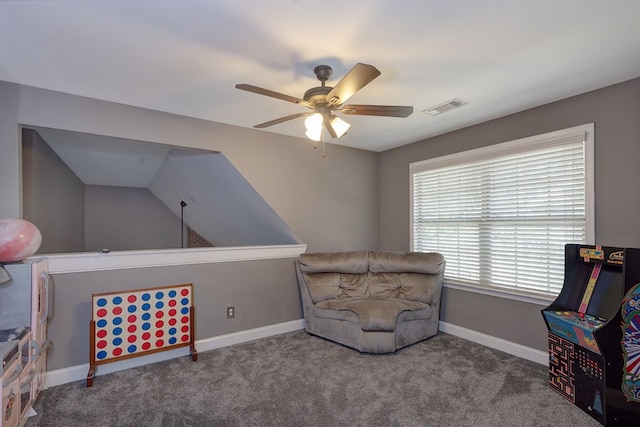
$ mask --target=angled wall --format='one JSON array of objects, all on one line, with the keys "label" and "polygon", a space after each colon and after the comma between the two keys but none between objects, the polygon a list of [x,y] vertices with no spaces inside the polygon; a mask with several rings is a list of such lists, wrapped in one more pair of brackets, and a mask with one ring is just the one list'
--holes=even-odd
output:
[{"label": "angled wall", "polygon": [[223,154],[173,149],[169,153],[148,187],[153,194],[177,215],[181,215],[181,200],[186,203],[183,216],[185,224],[217,247],[225,246],[277,245],[301,243],[284,222],[228,160]]},{"label": "angled wall", "polygon": [[81,252],[85,250],[85,203],[84,184],[44,141],[36,131],[29,129],[23,129],[22,134],[23,143],[22,148],[22,158],[23,218],[37,225],[43,236],[43,240],[38,253],[52,253]]}]

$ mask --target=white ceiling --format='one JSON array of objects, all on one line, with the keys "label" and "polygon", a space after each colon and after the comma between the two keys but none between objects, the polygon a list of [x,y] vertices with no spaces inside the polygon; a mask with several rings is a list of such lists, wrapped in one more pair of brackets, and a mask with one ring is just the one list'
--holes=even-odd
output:
[{"label": "white ceiling", "polygon": [[[408,118],[344,116],[352,125],[348,135],[334,142],[377,152],[640,76],[640,0],[461,0],[455,1],[327,0],[321,1],[299,0],[172,0],[16,1],[4,0],[0,2],[0,80],[12,82],[245,127],[306,110],[302,106],[234,89],[236,83],[247,83],[298,97],[318,83],[313,73],[314,65],[327,64],[334,68],[333,85],[358,61],[376,66],[383,74],[351,98],[350,104],[412,105],[415,112]],[[433,117],[421,111],[456,97],[468,102],[467,106]],[[297,119],[262,131],[304,137],[303,120]]]}]

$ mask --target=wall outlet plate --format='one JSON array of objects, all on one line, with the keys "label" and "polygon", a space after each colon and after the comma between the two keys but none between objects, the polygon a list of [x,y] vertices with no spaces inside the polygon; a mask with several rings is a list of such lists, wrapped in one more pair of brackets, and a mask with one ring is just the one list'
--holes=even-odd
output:
[{"label": "wall outlet plate", "polygon": [[227,317],[227,319],[230,319],[235,317],[235,307],[233,306],[229,306],[231,307],[227,307],[226,311]]}]

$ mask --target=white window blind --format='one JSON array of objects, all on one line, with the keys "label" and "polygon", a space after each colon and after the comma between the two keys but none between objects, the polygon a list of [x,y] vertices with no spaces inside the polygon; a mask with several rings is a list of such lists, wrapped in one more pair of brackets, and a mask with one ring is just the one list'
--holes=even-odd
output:
[{"label": "white window blind", "polygon": [[590,243],[593,237],[592,158],[593,124],[510,142],[411,165],[412,191],[412,246],[415,251],[437,251],[444,255],[446,262],[445,278],[449,282],[496,288],[518,293],[554,296],[561,291],[564,275],[564,244],[569,243]]}]

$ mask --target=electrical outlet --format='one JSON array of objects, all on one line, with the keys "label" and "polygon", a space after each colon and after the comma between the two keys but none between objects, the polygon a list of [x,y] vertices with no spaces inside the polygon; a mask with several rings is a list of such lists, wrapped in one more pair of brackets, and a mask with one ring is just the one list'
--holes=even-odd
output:
[{"label": "electrical outlet", "polygon": [[227,315],[227,319],[231,319],[235,317],[235,307],[233,306],[229,306],[231,307],[227,307],[226,311]]}]

